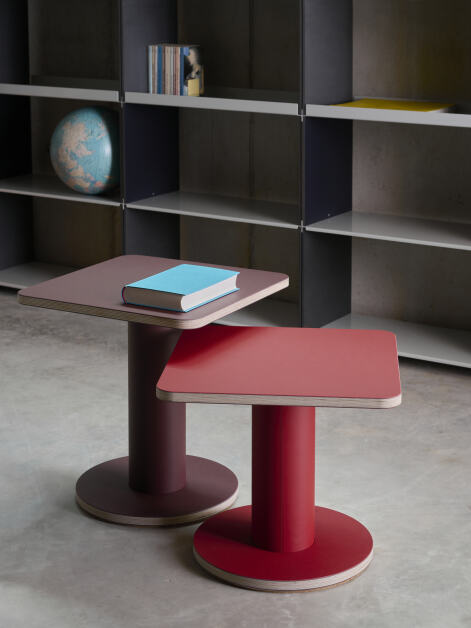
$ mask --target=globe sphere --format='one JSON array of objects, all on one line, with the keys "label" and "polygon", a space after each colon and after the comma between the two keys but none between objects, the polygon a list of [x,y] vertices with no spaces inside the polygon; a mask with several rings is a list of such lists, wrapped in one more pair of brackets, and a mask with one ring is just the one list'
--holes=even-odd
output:
[{"label": "globe sphere", "polygon": [[50,144],[50,156],[53,167],[58,177],[70,188],[80,193],[94,195],[102,194],[119,185],[119,128],[118,115],[115,111],[101,107],[86,107],[70,113],[60,121],[53,133]]}]

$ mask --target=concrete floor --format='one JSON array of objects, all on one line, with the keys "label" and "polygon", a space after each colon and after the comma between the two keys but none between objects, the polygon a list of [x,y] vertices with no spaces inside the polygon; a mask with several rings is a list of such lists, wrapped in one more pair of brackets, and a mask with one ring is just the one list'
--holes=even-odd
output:
[{"label": "concrete floor", "polygon": [[[18,306],[14,291],[0,291],[0,499],[0,628],[46,628],[264,627],[447,628],[471,626],[471,378],[467,371],[410,361],[401,362],[404,397],[403,406],[390,411],[319,410],[317,426],[317,503],[336,508],[363,521],[375,538],[375,559],[367,571],[353,582],[326,591],[292,594],[257,593],[231,587],[206,576],[192,559],[192,535],[196,526],[171,529],[143,529],[107,524],[81,514],[74,503],[74,482],[81,472],[100,461],[127,453],[126,327],[124,323]],[[250,503],[250,413],[247,407],[189,405],[188,451],[207,456],[231,466],[241,481],[240,505]]]}]

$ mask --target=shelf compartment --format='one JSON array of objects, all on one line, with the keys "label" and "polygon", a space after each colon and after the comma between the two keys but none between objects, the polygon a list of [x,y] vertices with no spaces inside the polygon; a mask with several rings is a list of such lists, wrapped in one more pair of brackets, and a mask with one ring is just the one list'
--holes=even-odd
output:
[{"label": "shelf compartment", "polygon": [[73,202],[67,203],[66,212],[62,200],[47,198],[36,198],[23,195],[7,194],[0,194],[0,233],[3,237],[0,249],[0,285],[12,288],[20,288],[38,283],[68,272],[76,268],[85,267],[121,254],[122,250],[121,242],[122,226],[120,207],[102,206]]},{"label": "shelf compartment", "polygon": [[16,194],[41,198],[47,198],[103,205],[119,206],[121,203],[119,191],[114,191],[110,194],[104,195],[89,195],[78,193],[64,185],[58,178],[53,175],[43,175],[29,174],[0,180],[0,193]]},{"label": "shelf compartment", "polygon": [[[297,115],[300,87],[300,4],[281,0],[239,0],[235,3],[231,0],[178,0],[142,1],[137,12],[135,0],[122,0],[123,43],[122,48],[124,89],[128,103],[212,108]],[[202,45],[204,52],[205,84],[206,92],[204,97],[194,98],[148,94],[147,46],[164,42],[184,43],[189,41]]]},{"label": "shelf compartment", "polygon": [[127,92],[124,97],[127,103],[189,108],[221,110],[243,112],[288,115],[298,115],[298,94],[291,92],[278,92],[266,90],[223,88],[211,88],[207,87],[205,96],[196,97],[178,96],[137,92]]},{"label": "shelf compartment", "polygon": [[[55,87],[72,90],[64,93],[64,98],[85,98],[91,100],[108,100],[115,97],[120,88],[120,21],[119,17],[120,3],[116,0],[102,0],[98,3],[93,0],[82,0],[78,2],[64,2],[60,0],[29,0],[28,5],[29,80],[14,81],[21,83],[32,83],[31,87],[50,88],[53,95]],[[101,91],[105,92],[101,98],[93,94],[94,90]],[[89,95],[79,95],[81,89],[87,90],[91,90]],[[40,88],[39,95],[43,95]]]},{"label": "shelf compartment", "polygon": [[471,250],[471,224],[467,224],[390,215],[356,212],[348,212],[317,222],[306,227],[308,231],[361,238],[381,240],[420,245],[440,247],[461,250]]},{"label": "shelf compartment", "polygon": [[10,267],[0,270],[0,286],[16,289],[22,289],[54,278],[76,270],[75,268],[71,267],[45,263],[39,262],[31,262]]},{"label": "shelf compartment", "polygon": [[[50,156],[50,146],[51,138],[58,124],[66,115],[83,107],[95,106],[95,102],[61,99],[31,98],[29,102],[31,114],[31,137],[32,159],[28,169],[18,170],[15,174],[20,178],[3,177],[0,181],[0,186],[4,186],[6,191],[10,193],[23,194],[35,196],[102,205],[120,206],[122,195],[122,188],[120,184],[105,194],[93,195],[79,193],[64,185],[54,172]],[[119,105],[112,103],[102,103],[105,109],[115,112],[116,121],[119,126]],[[115,160],[120,160],[119,149]]]},{"label": "shelf compartment", "polygon": [[373,329],[390,331],[396,334],[398,343],[399,356],[467,368],[471,368],[471,332],[427,325],[385,318],[354,314],[349,314],[332,322],[324,327],[342,329]]},{"label": "shelf compartment", "polygon": [[299,208],[294,205],[258,200],[237,198],[207,194],[180,192],[174,192],[166,194],[158,195],[133,203],[128,204],[129,208],[214,219],[235,222],[239,222],[294,229],[298,228]]},{"label": "shelf compartment", "polygon": [[268,298],[253,304],[218,321],[219,324],[233,326],[252,326],[259,327],[263,326],[278,327],[299,327],[299,309],[296,303],[290,303]]},{"label": "shelf compartment", "polygon": [[128,207],[184,215],[294,228],[301,224],[301,123],[298,116],[277,116],[251,113],[125,104],[125,202]]},{"label": "shelf compartment", "polygon": [[377,122],[397,123],[436,126],[445,126],[452,127],[471,128],[471,115],[466,107],[463,113],[444,112],[440,113],[396,110],[353,107],[349,107],[330,105],[320,105],[306,104],[306,116],[311,117]]},{"label": "shelf compartment", "polygon": [[[467,104],[471,103],[471,87],[468,79],[471,48],[468,25],[471,18],[471,5],[461,0],[450,0],[445,10],[439,2],[424,3],[425,10],[412,0],[396,0],[392,2],[379,2],[375,0],[337,0],[329,3],[322,0],[304,0],[304,69],[304,100],[307,116],[329,118],[441,126],[471,127],[471,112]],[[458,112],[442,113],[425,113],[361,108],[357,109],[335,106],[358,98],[378,98],[455,103],[458,107]]]}]

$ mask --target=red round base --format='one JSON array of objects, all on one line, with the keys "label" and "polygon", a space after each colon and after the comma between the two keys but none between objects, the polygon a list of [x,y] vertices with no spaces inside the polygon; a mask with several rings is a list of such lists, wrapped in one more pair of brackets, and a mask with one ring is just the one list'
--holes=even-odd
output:
[{"label": "red round base", "polygon": [[195,456],[187,456],[187,482],[185,488],[172,493],[153,495],[132,490],[128,484],[128,457],[118,458],[98,465],[85,472],[79,479],[76,486],[76,500],[81,508],[97,518],[116,523],[136,525],[175,525],[195,522],[206,518],[230,507],[238,496],[238,482],[236,476],[226,467],[216,462]]},{"label": "red round base", "polygon": [[201,566],[217,577],[240,587],[269,591],[284,591],[307,590],[333,586],[354,578],[368,566],[373,556],[373,540],[368,530],[353,518],[333,510],[315,507],[315,541],[309,548],[296,552],[279,553],[260,549],[251,544],[251,505],[221,513],[208,520],[196,531],[194,539],[194,554]]}]

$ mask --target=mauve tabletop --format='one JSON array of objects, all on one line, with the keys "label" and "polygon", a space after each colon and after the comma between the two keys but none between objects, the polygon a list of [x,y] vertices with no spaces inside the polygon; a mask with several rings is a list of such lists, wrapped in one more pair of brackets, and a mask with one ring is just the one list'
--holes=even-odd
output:
[{"label": "mauve tabletop", "polygon": [[[283,289],[289,285],[289,277],[281,273],[209,264],[200,264],[196,262],[138,255],[125,255],[67,274],[22,290],[18,294],[18,299],[21,304],[78,313],[139,323],[151,324],[179,329],[194,329],[202,327]],[[171,268],[182,263],[189,263],[230,269],[240,272],[237,281],[239,290],[188,312],[182,313],[143,307],[125,305],[122,301],[121,293],[124,285]]]}]

